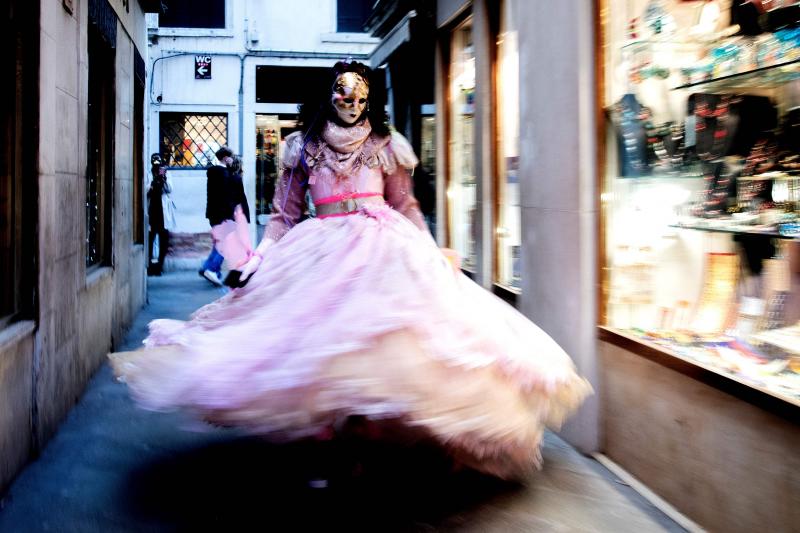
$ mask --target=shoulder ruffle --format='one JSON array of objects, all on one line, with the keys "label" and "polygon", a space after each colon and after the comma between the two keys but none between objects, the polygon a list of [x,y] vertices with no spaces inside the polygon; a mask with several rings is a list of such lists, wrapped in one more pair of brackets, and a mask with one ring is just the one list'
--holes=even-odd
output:
[{"label": "shoulder ruffle", "polygon": [[296,168],[299,164],[303,141],[302,132],[298,131],[287,136],[285,140],[285,144],[281,158],[281,167],[288,169]]}]

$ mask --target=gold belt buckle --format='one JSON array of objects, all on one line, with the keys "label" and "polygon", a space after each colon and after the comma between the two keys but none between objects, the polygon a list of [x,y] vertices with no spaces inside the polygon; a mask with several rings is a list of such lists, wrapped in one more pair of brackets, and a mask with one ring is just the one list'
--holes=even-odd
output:
[{"label": "gold belt buckle", "polygon": [[358,204],[355,198],[346,198],[341,201],[341,207],[343,213],[348,213],[356,211],[358,208]]}]

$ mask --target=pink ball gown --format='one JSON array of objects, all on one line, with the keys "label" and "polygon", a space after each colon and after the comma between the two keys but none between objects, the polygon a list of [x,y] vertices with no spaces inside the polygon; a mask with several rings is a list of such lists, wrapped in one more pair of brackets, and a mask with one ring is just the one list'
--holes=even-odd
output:
[{"label": "pink ball gown", "polygon": [[[436,440],[467,465],[504,478],[519,478],[540,464],[539,445],[545,426],[558,426],[591,389],[576,373],[569,356],[543,331],[510,306],[453,269],[429,233],[412,192],[410,171],[418,162],[406,140],[397,134],[381,138],[365,122],[346,128],[327,123],[319,141],[303,144],[299,133],[288,136],[267,235],[276,240],[247,285],[196,311],[189,321],[155,320],[142,350],[110,355],[116,372],[142,406],[153,410],[188,409],[214,424],[240,427],[273,440],[311,437],[354,414]],[[303,212],[306,187],[322,215],[296,224]]]}]

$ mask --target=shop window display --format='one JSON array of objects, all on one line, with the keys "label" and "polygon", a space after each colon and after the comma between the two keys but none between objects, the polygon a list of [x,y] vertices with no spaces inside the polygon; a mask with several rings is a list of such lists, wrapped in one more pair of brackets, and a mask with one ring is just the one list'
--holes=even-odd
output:
[{"label": "shop window display", "polygon": [[255,156],[256,166],[255,170],[256,182],[256,194],[255,203],[258,225],[265,225],[270,212],[275,189],[275,183],[279,166],[279,145],[281,137],[279,118],[277,115],[256,115],[256,152]]},{"label": "shop window display", "polygon": [[449,245],[462,256],[462,267],[473,272],[476,267],[477,249],[476,221],[477,213],[476,191],[477,187],[473,147],[474,131],[475,84],[475,54],[472,32],[471,18],[455,30],[452,42],[450,84],[450,156],[447,192],[449,223]]},{"label": "shop window display", "polygon": [[499,182],[497,187],[498,203],[498,222],[496,231],[497,247],[497,267],[495,280],[498,284],[516,291],[520,290],[521,214],[518,170],[519,166],[519,69],[518,34],[516,24],[516,0],[507,0],[502,3],[500,22],[501,26],[497,41],[498,72],[497,87],[498,152]]},{"label": "shop window display", "polygon": [[717,1],[608,1],[604,53],[605,74],[606,150],[602,197],[605,239],[605,325],[613,331],[800,405],[800,112],[800,8],[779,2],[769,10],[761,2]]},{"label": "shop window display", "polygon": [[[255,114],[255,196],[254,201],[256,213],[256,222],[257,238],[261,238],[264,228],[268,224],[271,212],[277,176],[277,172],[280,167],[280,158],[285,146],[285,138],[298,129],[297,124],[298,116],[294,114]],[[303,217],[315,216],[313,202],[307,197],[307,211]]]},{"label": "shop window display", "polygon": [[[421,122],[421,142],[419,158],[420,164],[414,175],[415,195],[421,204],[422,211],[431,232],[435,236],[437,219],[435,210],[436,170],[436,120],[434,116],[423,116]],[[417,190],[422,187],[422,191]]]}]

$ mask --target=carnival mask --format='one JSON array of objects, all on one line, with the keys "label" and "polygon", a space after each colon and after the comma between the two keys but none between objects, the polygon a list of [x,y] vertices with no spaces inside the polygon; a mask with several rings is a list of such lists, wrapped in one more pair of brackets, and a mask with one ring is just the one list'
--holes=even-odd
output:
[{"label": "carnival mask", "polygon": [[346,72],[341,74],[337,77],[333,87],[331,102],[340,120],[346,124],[354,124],[361,116],[367,106],[367,100],[369,92],[369,87],[365,79],[359,75],[353,72]]}]

